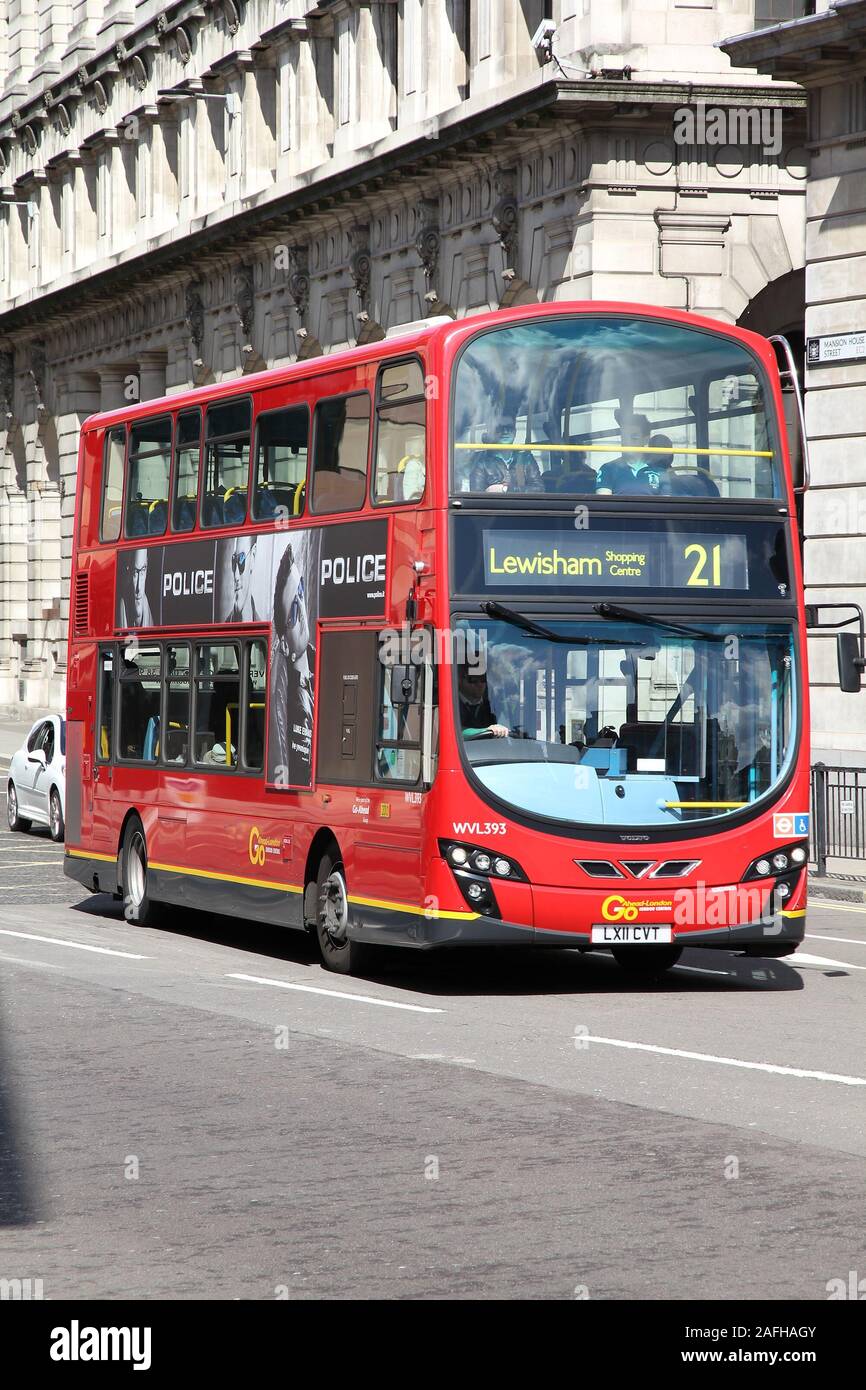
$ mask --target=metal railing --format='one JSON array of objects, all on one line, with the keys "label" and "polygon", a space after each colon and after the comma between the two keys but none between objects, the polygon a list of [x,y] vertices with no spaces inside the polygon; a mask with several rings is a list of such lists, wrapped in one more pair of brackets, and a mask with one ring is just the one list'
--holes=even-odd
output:
[{"label": "metal railing", "polygon": [[866,860],[866,768],[857,769],[829,766],[817,762],[811,770],[810,860],[819,875],[827,873],[827,857],[855,860]]}]

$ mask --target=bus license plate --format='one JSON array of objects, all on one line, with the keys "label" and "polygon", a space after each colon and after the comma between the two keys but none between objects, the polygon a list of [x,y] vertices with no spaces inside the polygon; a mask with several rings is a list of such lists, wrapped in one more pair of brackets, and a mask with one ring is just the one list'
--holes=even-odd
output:
[{"label": "bus license plate", "polygon": [[672,926],[659,924],[598,924],[591,927],[591,943],[596,944],[615,945],[613,944],[669,944],[672,940]]}]

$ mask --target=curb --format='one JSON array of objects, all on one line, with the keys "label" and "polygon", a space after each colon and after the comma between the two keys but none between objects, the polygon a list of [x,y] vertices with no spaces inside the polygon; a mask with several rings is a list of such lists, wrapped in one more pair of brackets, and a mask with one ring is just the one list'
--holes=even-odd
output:
[{"label": "curb", "polygon": [[808,897],[822,900],[862,904],[866,903],[866,881],[856,882],[847,882],[843,879],[816,878],[810,875],[808,881]]}]

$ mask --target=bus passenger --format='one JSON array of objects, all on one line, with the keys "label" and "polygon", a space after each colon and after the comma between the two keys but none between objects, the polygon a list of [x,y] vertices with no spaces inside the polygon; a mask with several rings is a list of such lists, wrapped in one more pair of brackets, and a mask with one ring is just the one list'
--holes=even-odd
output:
[{"label": "bus passenger", "polygon": [[486,445],[503,445],[502,450],[491,448],[479,449],[473,456],[469,478],[470,492],[505,492],[509,490],[509,475],[513,452],[507,449],[507,445],[513,441],[515,430],[515,422],[513,417],[504,417],[499,419],[491,431],[485,431],[481,441]]}]

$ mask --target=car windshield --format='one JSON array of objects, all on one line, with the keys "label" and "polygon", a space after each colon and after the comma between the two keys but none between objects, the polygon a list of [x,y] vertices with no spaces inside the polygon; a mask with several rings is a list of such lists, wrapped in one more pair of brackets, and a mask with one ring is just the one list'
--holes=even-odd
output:
[{"label": "car windshield", "polygon": [[543,622],[555,641],[506,620],[461,620],[462,650],[475,658],[456,668],[456,716],[469,765],[478,781],[499,800],[529,814],[585,826],[673,827],[734,815],[775,788],[789,768],[795,744],[796,708],[795,656],[790,623],[688,624],[695,632],[680,632],[624,621]]},{"label": "car windshield", "polygon": [[728,335],[642,318],[576,315],[518,324],[480,334],[461,352],[455,369],[453,419],[453,492],[479,493],[657,495],[758,499],[782,496],[763,371],[749,350]]}]

